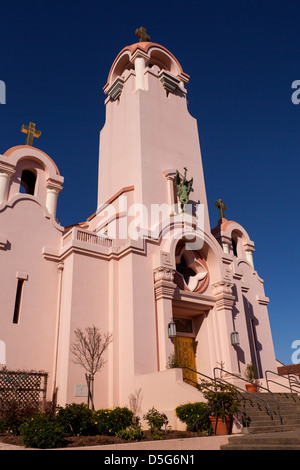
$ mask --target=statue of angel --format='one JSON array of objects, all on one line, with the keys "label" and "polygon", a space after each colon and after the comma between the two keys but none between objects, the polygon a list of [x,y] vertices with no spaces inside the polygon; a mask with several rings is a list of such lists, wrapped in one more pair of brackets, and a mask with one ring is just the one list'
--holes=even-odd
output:
[{"label": "statue of angel", "polygon": [[178,199],[181,205],[181,209],[183,213],[185,209],[185,205],[188,204],[189,200],[189,195],[192,188],[193,182],[193,177],[189,182],[186,178],[187,169],[188,168],[184,167],[184,176],[182,180],[181,179],[178,170],[176,170],[175,183],[176,183]]}]

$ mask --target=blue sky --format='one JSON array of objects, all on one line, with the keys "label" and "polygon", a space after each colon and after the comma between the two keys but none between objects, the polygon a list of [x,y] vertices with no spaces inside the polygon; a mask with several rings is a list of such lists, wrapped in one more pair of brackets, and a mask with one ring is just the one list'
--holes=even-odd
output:
[{"label": "blue sky", "polygon": [[299,290],[299,240],[300,220],[298,207],[300,131],[300,106],[292,103],[292,81],[300,80],[299,1],[280,0],[176,1],[153,0],[149,2],[116,0],[111,3],[100,0],[52,1],[47,0],[26,2],[12,0],[1,4],[0,25],[0,79],[6,83],[6,104],[0,106],[0,154],[13,146],[25,143],[25,135],[20,132],[21,124],[35,122],[43,134],[34,144],[53,158],[65,179],[64,188],[59,197],[58,216],[61,225],[67,225],[83,221],[96,210],[99,133],[104,123],[105,116],[103,87],[113,60],[123,47],[138,40],[134,33],[136,28],[145,25],[152,41],[164,45],[175,55],[191,78],[188,87],[188,108],[198,123],[208,201],[212,227],[217,223],[218,215],[213,203],[221,197],[228,206],[226,217],[244,225],[255,245],[254,262],[259,274],[265,281],[266,296],[270,297],[269,314],[277,358],[286,364],[291,363],[292,342],[300,339]]}]

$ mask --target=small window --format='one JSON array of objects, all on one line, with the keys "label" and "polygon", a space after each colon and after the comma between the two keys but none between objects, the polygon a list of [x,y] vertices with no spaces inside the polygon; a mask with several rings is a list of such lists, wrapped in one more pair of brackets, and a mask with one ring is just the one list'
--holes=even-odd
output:
[{"label": "small window", "polygon": [[174,321],[176,325],[176,331],[179,333],[188,333],[192,334],[193,332],[193,327],[192,320],[187,318],[174,318]]},{"label": "small window", "polygon": [[22,173],[21,179],[20,192],[23,193],[27,194],[34,195],[35,189],[36,179],[36,175],[30,170],[26,170],[25,168]]},{"label": "small window", "polygon": [[18,279],[17,289],[16,294],[14,312],[13,319],[13,323],[17,324],[19,323],[20,313],[21,301],[24,279]]}]

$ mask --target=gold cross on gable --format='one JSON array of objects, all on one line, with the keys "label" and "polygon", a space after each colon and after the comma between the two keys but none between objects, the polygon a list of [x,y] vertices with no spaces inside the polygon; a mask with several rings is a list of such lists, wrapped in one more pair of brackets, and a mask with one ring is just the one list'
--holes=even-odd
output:
[{"label": "gold cross on gable", "polygon": [[21,133],[22,132],[27,134],[26,143],[26,145],[32,146],[33,144],[33,139],[35,138],[39,138],[41,134],[41,131],[35,129],[36,124],[35,124],[31,122],[30,121],[29,126],[23,124],[21,129]]},{"label": "gold cross on gable", "polygon": [[136,29],[135,34],[140,38],[139,41],[142,42],[146,42],[150,41],[150,36],[146,33],[146,29],[143,27],[138,28],[140,29]]},{"label": "gold cross on gable", "polygon": [[216,203],[215,202],[215,207],[217,207],[219,211],[219,218],[221,219],[225,218],[225,211],[227,208],[227,206],[223,203],[222,199],[218,199]]}]

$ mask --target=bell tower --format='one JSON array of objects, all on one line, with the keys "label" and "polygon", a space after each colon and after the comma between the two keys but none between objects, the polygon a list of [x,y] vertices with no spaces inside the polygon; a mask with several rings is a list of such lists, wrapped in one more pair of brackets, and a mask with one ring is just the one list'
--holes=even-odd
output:
[{"label": "bell tower", "polygon": [[121,50],[112,64],[104,90],[106,96],[106,121],[100,135],[98,203],[97,211],[99,215],[108,202],[114,200],[125,191],[131,194],[131,200],[136,204],[141,204],[151,210],[151,204],[176,204],[176,169],[182,178],[186,167],[188,179],[193,178],[193,187],[189,196],[191,204],[203,204],[205,231],[210,229],[200,147],[196,120],[189,114],[186,97],[189,78],[174,55],[162,45],[151,42],[144,28],[139,28],[135,33],[140,37],[140,41]]}]

